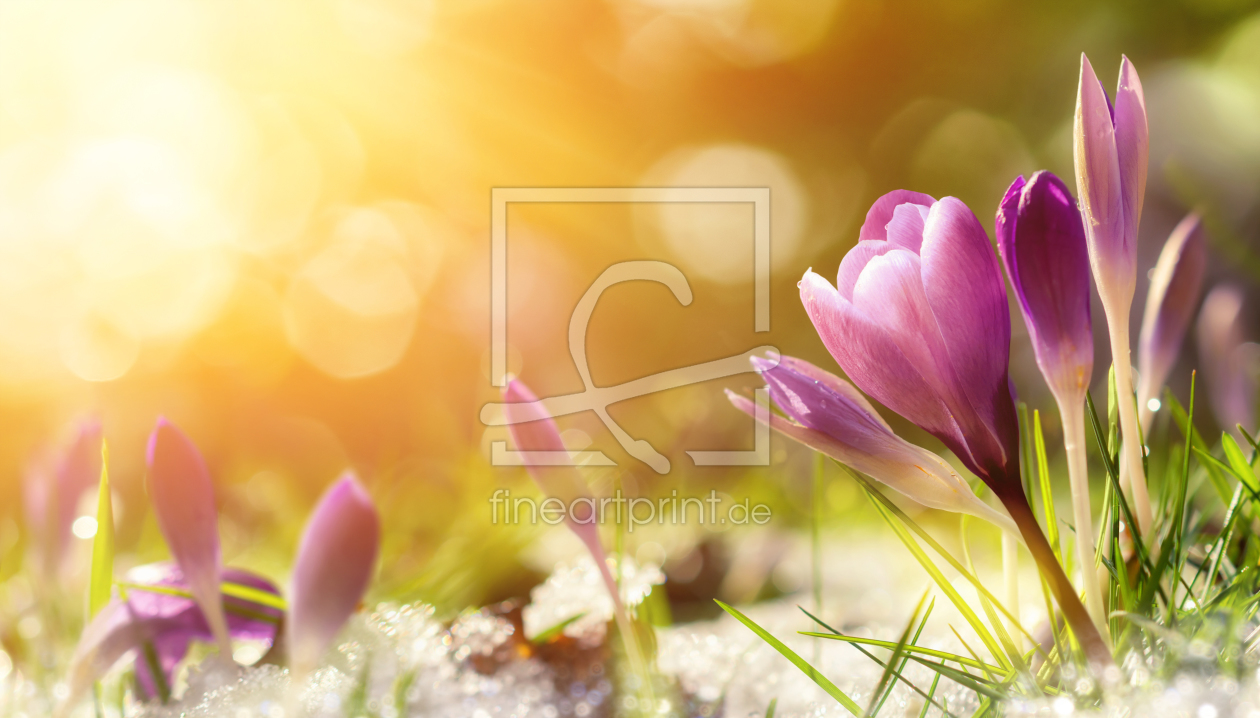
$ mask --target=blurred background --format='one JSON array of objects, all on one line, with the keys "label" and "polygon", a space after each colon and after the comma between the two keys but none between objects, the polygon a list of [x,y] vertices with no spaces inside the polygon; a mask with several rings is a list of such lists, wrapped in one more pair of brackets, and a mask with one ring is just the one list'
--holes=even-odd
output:
[{"label": "blurred background", "polygon": [[[595,382],[605,386],[770,344],[835,370],[800,306],[794,284],[808,266],[832,277],[872,200],[897,187],[962,198],[989,229],[1001,195],[1015,176],[1048,167],[1072,185],[1071,130],[1080,53],[1087,52],[1110,92],[1123,52],[1135,62],[1146,87],[1152,150],[1133,331],[1140,322],[1146,275],[1171,227],[1195,205],[1205,213],[1214,246],[1208,283],[1260,277],[1254,246],[1260,226],[1260,4],[1247,0],[1039,3],[818,0],[91,0],[0,0],[0,575],[12,613],[39,595],[19,572],[32,547],[25,508],[85,424],[98,420],[111,447],[121,562],[153,561],[165,553],[143,496],[144,441],[159,414],[171,418],[198,442],[217,477],[226,560],[284,577],[299,528],[320,492],[346,467],[359,471],[385,513],[386,547],[378,594],[434,601],[450,609],[525,593],[563,552],[538,527],[488,527],[492,490],[533,491],[522,470],[489,466],[488,444],[507,435],[478,421],[480,406],[499,397],[490,383],[490,194],[492,187],[755,186],[772,188],[772,331],[752,332],[752,208],[737,206],[536,205],[509,210],[509,368],[545,397],[583,388],[566,346],[567,318],[601,270],[627,258],[669,260],[687,273],[696,301],[684,308],[659,284],[624,284],[605,294],[589,326],[588,356]],[[738,600],[800,588],[808,566],[783,560],[809,512],[811,457],[775,438],[770,468],[696,468],[684,451],[752,448],[752,422],[728,405],[720,390],[757,384],[746,375],[630,400],[611,409],[621,426],[671,458],[673,473],[661,477],[626,454],[592,414],[561,419],[571,449],[598,448],[620,464],[591,476],[602,492],[617,484],[638,495],[719,491],[774,506],[771,528],[727,541],[695,526],[634,540],[640,559],[665,560],[675,612],[702,614],[714,594]],[[1054,411],[1015,311],[1014,377],[1021,397],[1033,408]],[[828,476],[825,520],[836,525],[870,518],[851,480]],[[74,592],[85,572],[72,560],[51,582]],[[1109,362],[1099,309],[1095,397]],[[1172,383],[1183,393],[1196,355],[1189,345]],[[937,446],[901,423],[907,437]]]}]

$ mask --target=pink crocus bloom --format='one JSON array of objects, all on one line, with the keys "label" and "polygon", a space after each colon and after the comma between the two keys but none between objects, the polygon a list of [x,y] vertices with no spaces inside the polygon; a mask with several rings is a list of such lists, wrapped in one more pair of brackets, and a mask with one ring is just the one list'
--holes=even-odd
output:
[{"label": "pink crocus bloom", "polygon": [[72,539],[71,529],[79,502],[84,493],[96,485],[100,474],[102,424],[97,420],[87,420],[79,423],[73,441],[62,451],[46,460],[33,462],[26,474],[23,487],[23,499],[25,518],[32,537],[32,554],[41,580],[55,585]]},{"label": "pink crocus bloom", "polygon": [[191,593],[204,614],[208,625],[222,656],[230,659],[232,652],[228,629],[219,588],[222,568],[213,482],[205,461],[190,439],[165,418],[160,418],[149,440],[147,455],[148,469],[147,484],[158,525]]},{"label": "pink crocus bloom", "polygon": [[314,669],[340,629],[359,606],[374,574],[380,539],[380,520],[371,498],[352,472],[346,472],[323,495],[308,521],[302,536],[292,577],[290,612],[286,630],[290,665],[295,675],[306,675]]},{"label": "pink crocus bloom", "polygon": [[1144,433],[1149,433],[1154,411],[1149,405],[1162,389],[1180,353],[1183,339],[1198,306],[1206,265],[1206,241],[1201,219],[1193,212],[1179,223],[1168,238],[1152,273],[1139,340],[1138,359],[1139,377],[1137,392],[1140,423]]},{"label": "pink crocus bloom", "polygon": [[1255,411],[1257,387],[1253,373],[1260,347],[1245,341],[1243,311],[1245,294],[1241,287],[1229,283],[1213,288],[1204,300],[1196,326],[1198,353],[1212,409],[1218,424],[1223,430],[1236,433],[1238,425],[1242,425],[1245,431],[1254,434],[1256,427]]}]

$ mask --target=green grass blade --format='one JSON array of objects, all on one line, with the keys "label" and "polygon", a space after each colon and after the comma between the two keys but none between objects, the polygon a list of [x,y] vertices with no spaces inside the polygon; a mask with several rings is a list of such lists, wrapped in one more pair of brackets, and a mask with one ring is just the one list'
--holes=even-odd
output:
[{"label": "green grass blade", "polygon": [[[925,612],[908,644],[904,645],[902,648],[903,652],[917,643],[935,606],[935,598],[933,598],[929,604]],[[913,684],[901,677],[901,672],[904,671],[908,662],[909,658],[902,658],[895,670],[896,677],[923,695],[922,691],[918,690]],[[885,692],[879,703],[875,708],[874,714],[878,714],[890,696],[892,691],[891,685]]]},{"label": "green grass blade", "polygon": [[1257,480],[1254,469],[1232,435],[1223,432],[1221,442],[1224,454],[1233,472],[1253,493],[1260,492],[1260,484]]},{"label": "green grass blade", "polygon": [[[894,672],[895,677],[915,692],[926,699],[929,704],[934,705],[940,709],[943,716],[952,716],[945,706],[936,703],[931,694],[925,692],[902,675],[907,659],[903,659],[901,668]],[[843,637],[838,631],[801,607],[797,607],[814,621],[828,630],[830,634],[800,632],[804,635],[830,639]],[[865,656],[882,668],[886,667],[883,662],[856,642],[850,644]],[[888,642],[881,642],[892,648],[895,644]],[[913,650],[915,646],[907,645],[907,651]],[[926,616],[920,626],[920,631],[926,622]]]},{"label": "green grass blade", "polygon": [[[1138,559],[1149,572],[1150,568],[1149,555],[1139,532],[1132,528],[1138,526],[1128,502],[1120,488],[1117,465],[1109,459],[1104,461],[1108,478],[1111,483],[1122,514],[1127,525],[1130,529],[1129,534],[1133,541]],[[1101,449],[1103,445],[1103,439],[1096,411],[1090,395],[1087,390],[1086,395],[1086,403],[1096,439]]]},{"label": "green grass blade", "polygon": [[1117,388],[1115,376],[1115,368],[1114,363],[1109,367],[1108,378],[1107,412],[1108,424],[1106,454],[1113,467],[1118,465],[1118,460],[1120,448],[1119,435],[1119,405]]},{"label": "green grass blade", "polygon": [[952,668],[942,663],[933,662],[913,655],[912,660],[979,694],[1000,701],[1005,701],[1008,697],[975,677]]},{"label": "green grass blade", "polygon": [[88,602],[88,620],[93,617],[110,601],[113,585],[113,571],[115,543],[111,490],[108,473],[108,446],[103,440],[101,449],[102,461],[100,481],[98,490],[97,529],[92,546]]},{"label": "green grass blade", "polygon": [[1203,599],[1199,601],[1200,609],[1209,597],[1210,589],[1219,573],[1222,561],[1232,539],[1234,526],[1240,509],[1243,492],[1243,487],[1240,483],[1232,499],[1226,515],[1222,529],[1214,547],[1215,555],[1208,574]]},{"label": "green grass blade", "polygon": [[[999,641],[1007,654],[1008,661],[1016,674],[1027,677],[1029,685],[1036,685],[1029,668],[1025,662],[1022,653],[1018,650],[994,608],[992,602],[980,595],[981,606]],[[964,556],[969,570],[973,575],[977,575],[970,553],[966,530],[970,516],[963,515],[961,519],[961,539]]]},{"label": "green grass blade", "polygon": [[[941,673],[936,673],[934,677],[927,696],[927,700],[924,704],[919,714],[918,718],[926,718],[928,710],[932,705],[936,705],[934,698],[936,690],[938,686]],[[942,707],[942,713],[949,715],[947,711]]]},{"label": "green grass blade", "polygon": [[905,654],[905,647],[910,641],[921,612],[928,597],[928,592],[925,592],[918,603],[897,644],[890,659],[887,663],[868,704],[866,711],[867,716],[876,716],[884,698],[895,670],[900,671],[897,667]]},{"label": "green grass blade", "polygon": [[[871,499],[877,510],[898,537],[933,580],[960,612],[980,638],[991,655],[1007,670],[1011,667],[1001,646],[977,615],[907,530],[891,513],[884,505],[872,496]],[[868,497],[872,492],[872,488],[867,488]]]},{"label": "green grass blade", "polygon": [[[949,627],[957,639],[972,656],[975,661],[980,661],[979,655],[976,652],[961,635],[952,624]],[[997,682],[997,677],[990,670],[984,669],[989,681],[995,683]],[[1009,671],[1002,671],[1003,675],[1009,674]]]},{"label": "green grass blade", "polygon": [[1059,564],[1063,564],[1057,518],[1054,504],[1053,491],[1049,472],[1047,454],[1041,424],[1039,411],[1033,411],[1033,420],[1034,443],[1039,483],[1042,500],[1043,515],[1046,525],[1046,531],[1047,539]]},{"label": "green grass blade", "polygon": [[[1169,389],[1165,393],[1164,403],[1169,409],[1176,424],[1189,445],[1193,447],[1195,451],[1210,455],[1208,447],[1200,435],[1192,431],[1187,413]],[[1216,466],[1212,464],[1205,464],[1209,480],[1213,484],[1223,504],[1227,505],[1231,499],[1232,491],[1224,477]]]},{"label": "green grass blade", "polygon": [[715,599],[716,603],[725,611],[746,626],[803,672],[820,687],[835,699],[854,716],[863,716],[863,711],[855,702],[810,664],[772,635],[750,619],[734,608],[720,601]]},{"label": "green grass blade", "polygon": [[774,718],[776,710],[777,702],[777,697],[772,699],[768,706],[767,710],[765,714],[765,718]]},{"label": "green grass blade", "polygon": [[[814,458],[811,505],[811,576],[814,611],[820,615],[823,613],[823,578],[821,536],[821,526],[823,518],[824,486],[824,454],[815,451]],[[813,660],[817,663],[820,659],[821,644],[815,642]]]},{"label": "green grass blade", "polygon": [[[907,645],[905,651],[909,653],[937,658],[942,660],[955,662],[981,670],[1000,673],[1004,671],[1001,667],[979,661],[974,658],[945,651],[912,645]],[[896,644],[890,641],[875,639],[854,637],[834,632],[829,633],[802,631],[801,635],[845,642],[855,645],[868,645],[889,650],[895,649]]]},{"label": "green grass blade", "polygon": [[967,579],[978,592],[984,595],[995,604],[997,608],[1034,645],[1038,645],[1035,637],[1026,629],[1017,620],[983,584],[973,575],[951,554],[924,529],[894,503],[877,490],[874,484],[860,473],[849,472],[862,485],[870,499],[882,506],[884,510],[898,519],[902,523],[889,522],[895,532],[902,526],[907,527],[963,577]]},{"label": "green grass blade", "polygon": [[571,624],[585,616],[588,613],[584,611],[572,616],[564,619],[541,632],[529,641],[534,645],[541,645],[546,643],[563,632]]},{"label": "green grass blade", "polygon": [[225,581],[220,584],[220,591],[226,596],[249,601],[256,604],[282,611],[287,611],[287,603],[281,596],[247,585]]}]

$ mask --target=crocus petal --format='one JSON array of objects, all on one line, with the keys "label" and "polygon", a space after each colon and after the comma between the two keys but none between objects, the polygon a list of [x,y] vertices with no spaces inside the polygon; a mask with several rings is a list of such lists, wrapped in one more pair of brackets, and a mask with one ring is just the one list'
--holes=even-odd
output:
[{"label": "crocus petal", "polygon": [[1040,171],[1026,184],[1021,176],[1011,186],[998,213],[996,223],[999,253],[1016,294],[1032,343],[1038,365],[1052,391],[1069,405],[1079,404],[1090,380],[1093,364],[1093,339],[1090,309],[1090,271],[1086,241],[1079,211],[1066,186],[1052,173]]},{"label": "crocus petal", "polygon": [[804,360],[788,356],[781,356],[777,362],[770,358],[753,357],[751,361],[757,371],[763,374],[779,365],[797,374],[820,384],[843,397],[865,414],[873,419],[889,433],[893,431],[891,427],[858,389],[848,382]]},{"label": "crocus petal", "polygon": [[1248,367],[1249,352],[1245,347],[1241,323],[1245,292],[1233,284],[1215,287],[1205,298],[1197,324],[1198,353],[1214,413],[1221,428],[1232,432],[1239,423],[1248,431],[1255,432],[1255,414],[1256,386]]},{"label": "crocus petal", "polygon": [[287,639],[291,665],[296,674],[305,674],[314,668],[341,628],[356,609],[365,594],[374,571],[380,536],[379,517],[370,497],[352,474],[347,473],[327,490],[308,521],[301,540],[293,574]]},{"label": "crocus petal", "polygon": [[1114,127],[1117,156],[1122,194],[1125,245],[1131,256],[1136,256],[1136,245],[1147,177],[1149,149],[1149,136],[1143,89],[1137,73],[1127,57],[1122,57],[1114,110]]},{"label": "crocus petal", "polygon": [[[566,451],[555,421],[542,407],[537,398],[523,382],[513,378],[503,390],[503,396],[506,403],[504,407],[514,445],[521,451]],[[569,507],[575,499],[589,497],[589,488],[575,467],[530,464],[526,467],[546,497],[559,499]]]},{"label": "crocus petal", "polygon": [[39,572],[44,580],[54,583],[63,564],[71,539],[72,524],[77,516],[79,501],[85,491],[95,486],[100,474],[101,423],[93,419],[79,422],[72,442],[57,455],[34,462],[28,469],[24,480],[23,499],[26,521],[33,539],[33,551]]},{"label": "crocus petal", "polygon": [[[153,647],[168,687],[178,664],[185,656],[192,641],[205,641],[214,639],[203,614],[194,600],[167,592],[145,590],[136,586],[153,586],[164,589],[189,590],[183,573],[175,562],[139,566],[126,574],[125,582],[131,585],[126,602],[118,597],[110,601],[84,629],[70,663],[69,680],[70,693],[66,705],[71,706],[119,660],[130,654],[136,655],[136,676],[150,696],[156,695],[156,684],[141,651],[145,642]],[[270,606],[235,597],[223,596],[229,608],[228,622],[232,636],[274,642],[282,613]],[[278,597],[279,593],[273,582],[243,570],[228,568],[223,573],[224,581],[247,586]]]},{"label": "crocus petal", "polygon": [[910,204],[930,207],[937,201],[930,196],[922,193],[906,190],[895,190],[882,196],[872,205],[867,214],[864,223],[859,232],[859,241],[870,240],[888,240],[887,227],[892,220],[897,207],[904,204]]},{"label": "crocus petal", "polygon": [[[1015,526],[1008,517],[981,501],[952,467],[941,458],[896,436],[866,401],[854,402],[851,397],[858,394],[851,386],[843,394],[832,391],[833,382],[819,383],[789,365],[762,371],[777,405],[801,424],[772,414],[768,423],[773,429],[887,485],[911,499],[933,508],[970,514],[990,521],[1002,528],[1015,532]],[[727,391],[728,397],[736,407],[755,417],[755,407],[749,399]],[[835,383],[845,383],[833,377]]]},{"label": "crocus petal", "polygon": [[1074,154],[1077,185],[1085,223],[1091,261],[1104,302],[1131,300],[1135,276],[1135,245],[1129,247],[1126,242],[1123,188],[1114,126],[1108,99],[1087,58],[1083,54],[1074,129]]},{"label": "crocus petal", "polygon": [[178,429],[165,419],[160,419],[148,443],[148,489],[158,524],[173,557],[182,570],[190,590],[204,613],[221,652],[230,658],[231,652],[227,626],[219,590],[221,561],[213,483],[208,468],[193,443]]},{"label": "crocus petal", "polygon": [[959,388],[971,405],[972,413],[959,413],[964,417],[977,416],[985,431],[966,419],[960,420],[972,454],[994,478],[1018,456],[1019,437],[1008,375],[1010,332],[1010,316],[1001,271],[985,231],[969,208],[957,198],[946,197],[933,206],[926,223],[921,257],[924,290],[951,362]]},{"label": "crocus petal", "polygon": [[1139,340],[1139,357],[1138,407],[1141,413],[1143,431],[1149,431],[1151,413],[1147,403],[1157,395],[1165,384],[1180,352],[1183,340],[1199,300],[1206,264],[1206,247],[1202,224],[1198,215],[1191,213],[1178,224],[1165,244],[1152,274]]},{"label": "crocus petal", "polygon": [[837,273],[837,281],[836,288],[841,296],[847,300],[852,301],[854,289],[862,272],[870,261],[887,253],[897,248],[895,244],[882,240],[859,241],[854,248],[850,250],[842,260]]},{"label": "crocus petal", "polygon": [[887,243],[909,250],[918,255],[923,241],[925,223],[931,208],[907,203],[895,208],[892,220],[887,224]]},{"label": "crocus petal", "polygon": [[851,380],[882,404],[940,439],[966,463],[971,460],[966,442],[950,410],[941,399],[936,390],[902,351],[885,327],[867,317],[846,300],[822,277],[810,271],[805,274],[799,285],[803,304],[825,346]]}]

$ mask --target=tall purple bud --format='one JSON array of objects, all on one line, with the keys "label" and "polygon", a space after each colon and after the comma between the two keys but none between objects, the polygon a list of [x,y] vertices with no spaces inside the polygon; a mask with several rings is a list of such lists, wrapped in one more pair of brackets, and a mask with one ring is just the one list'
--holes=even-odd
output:
[{"label": "tall purple bud", "polygon": [[191,440],[165,418],[160,418],[149,440],[147,455],[148,471],[147,484],[158,525],[174,559],[182,571],[190,592],[201,609],[222,656],[230,661],[232,652],[220,589],[220,580],[222,568],[213,483],[207,465]]},{"label": "tall purple bud", "polygon": [[1074,152],[1076,176],[1094,280],[1107,318],[1119,403],[1121,428],[1124,439],[1124,461],[1132,481],[1132,495],[1139,532],[1146,532],[1151,527],[1151,507],[1142,462],[1143,445],[1133,393],[1129,323],[1131,307],[1136,284],[1136,247],[1147,174],[1148,154],[1148,131],[1143,91],[1138,75],[1128,59],[1123,57],[1114,107],[1086,58],[1083,54],[1075,117]]},{"label": "tall purple bud", "polygon": [[1029,506],[1020,481],[1018,423],[1008,374],[1010,319],[1002,274],[985,230],[965,204],[954,198],[935,199],[921,193],[899,190],[881,197],[869,210],[857,244],[842,261],[835,286],[809,270],[799,284],[803,304],[823,342],[850,379],[867,394],[938,438],[993,490],[1015,522],[1092,661],[1104,664],[1113,662],[1108,649],[1055,557]]},{"label": "tall purple bud", "polygon": [[1049,171],[1039,171],[1027,183],[1021,175],[1009,187],[996,215],[997,248],[1017,298],[1031,339],[1037,363],[1056,400],[1062,422],[1077,536],[1076,543],[1087,607],[1097,626],[1104,633],[1106,612],[1096,570],[1086,451],[1083,405],[1093,368],[1093,340],[1090,306],[1090,268],[1084,228],[1076,203],[1064,183]]},{"label": "tall purple bud", "polygon": [[1139,377],[1137,391],[1140,422],[1144,433],[1149,433],[1154,411],[1150,405],[1162,389],[1179,355],[1184,337],[1198,304],[1206,265],[1206,243],[1201,220],[1197,214],[1190,214],[1179,223],[1166,242],[1152,274],[1139,341],[1138,356]]},{"label": "tall purple bud", "polygon": [[1054,395],[1080,404],[1089,385],[1093,367],[1093,341],[1090,305],[1090,268],[1083,224],[1075,201],[1061,180],[1048,171],[1039,171],[1027,182],[1019,176],[1007,191],[996,217],[997,246],[1029,331],[1037,363]]},{"label": "tall purple bud", "polygon": [[308,520],[300,543],[293,573],[289,619],[286,627],[290,665],[296,675],[304,676],[313,670],[341,628],[358,607],[374,574],[380,538],[379,517],[370,496],[352,473],[347,472],[326,491]]}]

